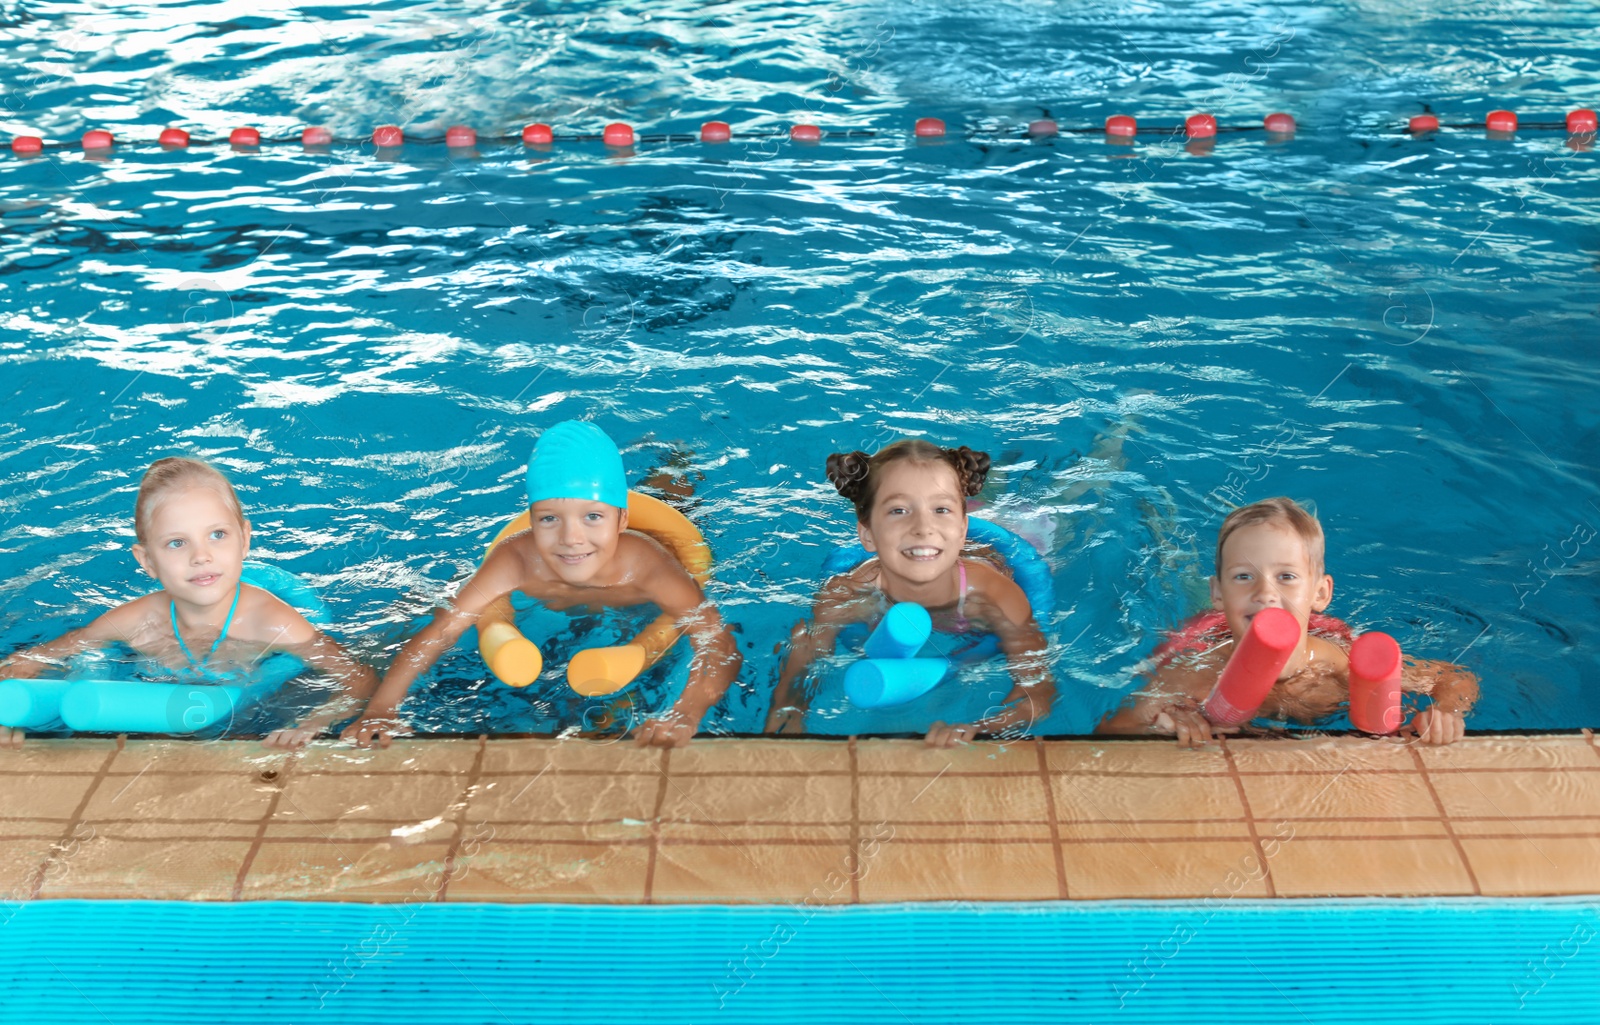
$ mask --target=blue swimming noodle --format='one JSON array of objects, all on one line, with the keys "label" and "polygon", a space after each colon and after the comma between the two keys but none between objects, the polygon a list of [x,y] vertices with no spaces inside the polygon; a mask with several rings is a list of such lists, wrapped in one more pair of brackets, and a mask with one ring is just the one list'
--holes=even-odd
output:
[{"label": "blue swimming noodle", "polygon": [[[0,680],[0,725],[33,730],[62,723],[75,732],[188,734],[211,727],[271,693],[304,671],[305,665],[293,655],[279,652],[268,657],[245,684],[155,683],[104,678],[106,658],[102,655],[76,659],[66,680]],[[310,623],[326,624],[333,618],[317,592],[293,573],[261,563],[245,562],[240,580],[268,591],[301,612]]]},{"label": "blue swimming noodle", "polygon": [[[846,670],[844,683],[848,698],[859,707],[878,708],[914,700],[937,685],[949,671],[950,658],[914,658],[931,637],[931,622],[925,609],[913,602],[895,605],[865,640],[865,657]],[[1028,599],[1035,619],[1042,622],[1053,610],[1055,602],[1050,569],[1033,545],[1005,528],[977,517],[968,517],[967,541],[993,548],[1005,561],[1013,578]],[[873,556],[859,542],[841,546],[824,561],[824,572],[830,576],[850,571]],[[999,640],[993,634],[986,634],[978,641],[952,653],[951,658],[967,664],[985,660],[999,653]],[[843,641],[854,644],[866,631],[857,624],[840,633]],[[920,628],[920,641],[908,648]]]}]

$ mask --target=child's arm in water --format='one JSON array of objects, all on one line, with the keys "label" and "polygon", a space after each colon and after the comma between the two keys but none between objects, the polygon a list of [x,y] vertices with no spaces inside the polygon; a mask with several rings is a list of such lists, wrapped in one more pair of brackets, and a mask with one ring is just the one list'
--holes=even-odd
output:
[{"label": "child's arm in water", "polygon": [[1444,745],[1465,737],[1464,718],[1469,714],[1479,695],[1479,681],[1472,672],[1458,665],[1438,660],[1413,660],[1408,658],[1404,665],[1402,687],[1405,691],[1430,695],[1433,699],[1432,706],[1417,712],[1405,728],[1423,744]]},{"label": "child's arm in water", "polygon": [[1095,733],[1119,735],[1156,735],[1175,736],[1179,747],[1196,748],[1209,744],[1215,735],[1237,732],[1237,729],[1219,727],[1209,722],[1201,711],[1201,704],[1211,691],[1234,646],[1228,643],[1213,648],[1197,657],[1172,660],[1150,673],[1146,686],[1133,692],[1130,701],[1098,723]]},{"label": "child's arm in water", "polygon": [[378,680],[371,668],[353,658],[344,647],[305,619],[301,614],[269,592],[247,585],[250,602],[241,605],[234,627],[241,639],[253,639],[263,643],[263,652],[283,652],[294,656],[320,674],[337,682],[345,693],[325,702],[293,726],[273,731],[264,738],[265,746],[289,749],[301,748],[339,718],[352,711],[375,690]]},{"label": "child's arm in water", "polygon": [[802,733],[811,695],[807,682],[810,669],[815,661],[833,655],[841,630],[852,623],[864,622],[868,615],[860,588],[853,583],[853,573],[832,577],[814,597],[811,619],[797,622],[791,632],[788,651],[772,696],[764,731],[768,733]]},{"label": "child's arm in water", "polygon": [[359,747],[374,743],[386,748],[404,726],[397,717],[397,709],[417,679],[438,661],[496,600],[508,594],[522,583],[523,559],[513,538],[495,547],[448,605],[437,610],[428,624],[406,642],[368,702],[359,720],[342,730],[341,738],[354,740]]},{"label": "child's arm in water", "polygon": [[924,739],[929,746],[950,747],[981,735],[1001,735],[1019,726],[1026,730],[1048,715],[1055,696],[1055,684],[1047,666],[1047,642],[1034,617],[1027,596],[1010,577],[980,560],[971,560],[969,573],[974,618],[995,633],[1015,684],[1001,706],[972,723],[953,725],[935,722]]},{"label": "child's arm in water", "polygon": [[679,627],[688,633],[693,650],[687,685],[668,711],[646,719],[635,732],[635,743],[640,746],[681,746],[694,737],[707,711],[723,696],[741,668],[742,658],[729,629],[714,606],[674,556],[655,545],[640,548],[640,560],[629,568],[629,573],[644,584],[649,597],[663,612],[676,618]]},{"label": "child's arm in water", "polygon": [[[0,679],[34,679],[46,671],[59,669],[74,655],[119,642],[138,648],[141,635],[151,629],[155,607],[160,604],[162,615],[166,614],[164,596],[156,592],[116,606],[83,627],[70,631],[56,639],[15,652],[0,663]],[[24,738],[24,729],[0,726],[0,748],[21,746]]]}]

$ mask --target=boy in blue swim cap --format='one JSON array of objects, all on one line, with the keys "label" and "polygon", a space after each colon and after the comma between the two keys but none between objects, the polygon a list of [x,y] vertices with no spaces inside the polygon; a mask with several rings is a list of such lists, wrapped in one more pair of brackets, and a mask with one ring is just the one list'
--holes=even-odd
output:
[{"label": "boy in blue swim cap", "polygon": [[361,745],[387,745],[403,726],[395,713],[414,682],[477,623],[504,617],[510,592],[519,591],[551,608],[631,606],[654,603],[689,633],[694,650],[688,684],[670,710],[645,722],[635,734],[638,745],[678,746],[693,738],[706,711],[724,694],[743,661],[724,622],[679,560],[649,537],[628,531],[628,491],[621,457],[614,442],[599,428],[587,422],[565,421],[548,428],[539,439],[527,471],[530,527],[499,542],[450,604],[404,645],[363,714],[343,735]]}]

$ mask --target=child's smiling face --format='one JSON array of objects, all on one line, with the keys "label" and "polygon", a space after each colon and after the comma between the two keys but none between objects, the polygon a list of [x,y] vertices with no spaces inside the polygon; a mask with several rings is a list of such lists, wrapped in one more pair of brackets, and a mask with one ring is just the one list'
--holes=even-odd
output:
[{"label": "child's smiling face", "polygon": [[531,525],[536,549],[546,564],[559,579],[568,584],[578,586],[590,584],[610,563],[616,554],[621,533],[626,525],[626,511],[604,503],[583,499],[545,499],[531,505]]},{"label": "child's smiling face", "polygon": [[868,551],[876,553],[885,572],[910,584],[928,584],[952,570],[960,556],[967,529],[966,505],[955,471],[948,464],[901,460],[883,468],[868,522],[857,524],[862,543]]},{"label": "child's smiling face", "polygon": [[162,496],[148,514],[144,540],[134,546],[134,553],[141,566],[175,599],[199,606],[209,606],[221,601],[231,601],[239,583],[242,564],[249,550],[249,522],[239,520],[232,505],[216,489],[198,484]]},{"label": "child's smiling face", "polygon": [[1280,607],[1292,613],[1300,625],[1303,642],[1310,615],[1327,607],[1332,595],[1333,579],[1313,566],[1305,540],[1286,523],[1267,521],[1238,528],[1225,541],[1220,565],[1210,583],[1214,608],[1222,610],[1235,637],[1242,637],[1256,613],[1267,607]]}]

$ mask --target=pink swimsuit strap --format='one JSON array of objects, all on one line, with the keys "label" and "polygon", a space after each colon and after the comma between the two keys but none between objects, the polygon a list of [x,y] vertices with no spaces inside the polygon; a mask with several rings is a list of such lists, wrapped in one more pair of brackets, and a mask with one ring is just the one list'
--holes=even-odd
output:
[{"label": "pink swimsuit strap", "polygon": [[965,633],[970,630],[971,625],[964,614],[964,604],[967,587],[967,576],[964,561],[958,558],[958,599],[955,620],[955,625],[958,632]]}]

